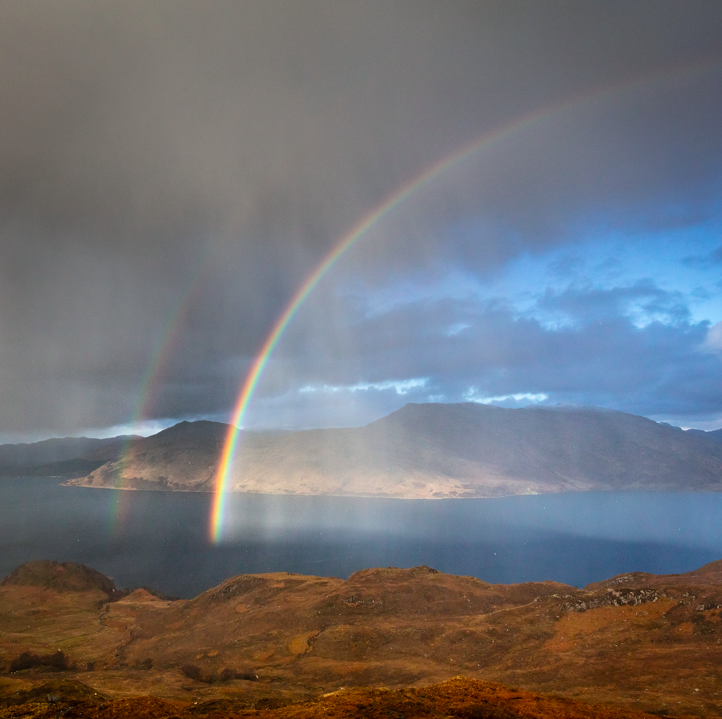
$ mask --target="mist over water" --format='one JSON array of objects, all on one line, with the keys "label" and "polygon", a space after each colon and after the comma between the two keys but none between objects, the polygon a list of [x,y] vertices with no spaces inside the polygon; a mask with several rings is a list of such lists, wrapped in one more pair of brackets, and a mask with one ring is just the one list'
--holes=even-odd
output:
[{"label": "mist over water", "polygon": [[[448,573],[475,576],[491,583],[554,580],[580,586],[628,571],[671,573],[687,571],[722,557],[722,495],[686,493],[581,493],[464,500],[412,500],[229,494],[224,543],[214,547],[208,540],[208,519],[213,496],[204,493],[124,492],[60,486],[58,479],[0,479],[0,577],[24,562],[40,559],[81,562],[115,578],[117,586],[150,586],[176,596],[191,597],[231,576],[242,573],[281,571],[343,577],[366,567],[427,565]],[[123,509],[115,520],[118,498]]]}]

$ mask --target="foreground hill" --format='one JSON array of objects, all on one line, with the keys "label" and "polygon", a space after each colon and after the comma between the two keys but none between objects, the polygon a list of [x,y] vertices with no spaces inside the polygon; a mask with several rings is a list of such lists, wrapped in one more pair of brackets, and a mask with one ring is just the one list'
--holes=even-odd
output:
[{"label": "foreground hill", "polygon": [[[395,497],[406,498],[480,497],[550,492],[600,490],[671,490],[722,491],[722,443],[627,413],[588,408],[540,408],[508,409],[469,403],[465,404],[409,404],[397,412],[361,428],[316,430],[286,433],[245,434],[239,444],[235,468],[229,484],[232,491],[246,492]],[[149,438],[133,442],[124,458],[112,460],[75,483],[87,486],[206,491],[213,490],[220,452],[228,425],[209,422],[185,422]]]},{"label": "foreground hill", "polygon": [[546,696],[487,682],[460,677],[456,677],[443,683],[426,687],[391,690],[384,688],[366,688],[344,689],[306,701],[277,706],[273,698],[257,702],[258,709],[249,707],[248,702],[238,697],[200,702],[186,702],[162,700],[152,696],[117,699],[106,697],[80,682],[47,682],[25,692],[19,692],[7,698],[5,706],[0,698],[0,719],[16,719],[20,716],[53,719],[59,716],[82,717],[86,719],[178,719],[182,717],[210,716],[219,719],[250,717],[257,719],[409,719],[654,719],[656,715],[608,706],[594,706],[557,696]]},{"label": "foreground hill", "polygon": [[[722,691],[722,560],[681,576],[622,575],[643,577],[643,587],[617,578],[582,589],[551,582],[496,586],[473,578],[447,575],[426,567],[371,569],[356,573],[347,580],[282,573],[239,575],[189,600],[167,601],[142,589],[116,596],[113,584],[90,569],[50,562],[32,563],[14,572],[0,584],[0,664],[7,672],[0,679],[0,701],[21,703],[63,696],[59,677],[66,678],[65,688],[95,702],[152,694],[176,705],[154,700],[135,716],[172,716],[192,702],[194,714],[215,710],[229,717],[247,707],[264,708],[305,701],[345,687],[382,687],[401,690],[394,693],[354,690],[332,695],[338,698],[266,716],[325,716],[323,705],[335,712],[327,716],[626,717],[629,713],[596,710],[562,700],[558,696],[666,715],[717,715]],[[499,682],[521,688],[510,690],[472,682],[412,690],[456,677]],[[524,691],[555,692],[557,699],[532,698]],[[126,716],[103,706],[96,716]],[[44,716],[58,716],[57,707],[46,706]],[[494,703],[501,696],[519,703]],[[464,704],[465,714],[450,709]]]}]

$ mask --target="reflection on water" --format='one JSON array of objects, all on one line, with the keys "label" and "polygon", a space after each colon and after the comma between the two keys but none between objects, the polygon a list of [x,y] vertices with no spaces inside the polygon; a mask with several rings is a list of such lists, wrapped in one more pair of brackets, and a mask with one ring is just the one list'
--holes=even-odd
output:
[{"label": "reflection on water", "polygon": [[0,479],[0,577],[24,562],[36,559],[82,562],[114,577],[118,586],[148,585],[177,596],[191,597],[230,576],[246,572],[282,571],[342,577],[365,567],[428,565],[445,572],[475,576],[490,582],[513,582],[552,579],[579,586],[627,571],[666,573],[688,571],[722,556],[722,541],[718,528],[722,523],[722,495],[685,493],[586,493],[530,496],[480,500],[404,500],[258,495],[231,495],[227,505],[226,543],[213,547],[208,540],[208,519],[212,495],[191,493],[127,492],[59,486],[57,479]]}]

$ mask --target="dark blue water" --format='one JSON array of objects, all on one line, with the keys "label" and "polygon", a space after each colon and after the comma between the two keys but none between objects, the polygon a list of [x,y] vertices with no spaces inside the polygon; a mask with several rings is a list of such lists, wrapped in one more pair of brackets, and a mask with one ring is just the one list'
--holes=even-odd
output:
[{"label": "dark blue water", "polygon": [[191,493],[135,492],[64,487],[55,479],[1,479],[0,484],[0,577],[24,562],[37,559],[81,562],[115,578],[118,587],[148,585],[177,596],[191,597],[233,575],[248,572],[282,571],[342,577],[367,567],[428,565],[445,572],[475,576],[490,582],[554,580],[580,586],[628,571],[671,573],[687,571],[722,557],[722,494],[668,493],[583,493],[468,500],[400,500],[260,495],[230,495],[224,542],[215,547],[207,540],[211,495]]}]

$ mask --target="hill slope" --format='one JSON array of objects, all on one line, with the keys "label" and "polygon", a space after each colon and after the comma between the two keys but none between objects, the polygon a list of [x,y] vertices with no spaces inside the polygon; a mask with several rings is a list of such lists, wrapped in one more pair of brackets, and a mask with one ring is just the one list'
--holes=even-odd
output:
[{"label": "hill slope", "polygon": [[[417,687],[461,675],[574,698],[666,714],[716,714],[722,694],[722,675],[717,669],[722,659],[722,587],[718,562],[685,575],[670,577],[646,575],[642,586],[626,586],[613,579],[582,589],[551,582],[493,585],[474,578],[446,575],[427,567],[366,569],[345,580],[283,573],[238,575],[190,600],[165,601],[139,589],[110,603],[98,590],[97,573],[71,568],[82,581],[56,587],[56,568],[40,563],[13,572],[14,580],[0,585],[0,665],[7,669],[0,681],[0,706],[3,691],[26,689],[49,679],[44,662],[61,652],[66,677],[83,681],[105,696],[149,694],[187,701],[234,701],[259,706],[273,699],[287,702],[355,686]],[[586,716],[567,705],[568,710],[552,716]],[[364,712],[342,716],[386,716]],[[535,716],[524,712],[501,716]],[[216,703],[218,712],[230,708]]]},{"label": "hill slope", "polygon": [[[484,497],[534,493],[597,490],[673,490],[722,491],[722,444],[635,415],[592,408],[541,408],[507,409],[469,403],[465,404],[412,404],[363,428],[314,430],[288,433],[245,434],[239,445],[234,471],[229,483],[230,490],[244,492],[393,497],[407,498]],[[75,483],[86,486],[208,491],[213,489],[218,460],[227,425],[209,422],[185,422],[149,438],[133,442],[126,458],[109,462]]]},{"label": "hill slope", "polygon": [[688,433],[714,441],[722,443],[722,429],[707,431],[696,429],[691,429],[687,430],[684,430]]},{"label": "hill slope", "polygon": [[127,489],[145,489],[195,491],[210,491],[213,487],[217,463],[228,425],[207,421],[182,422],[147,438],[138,438],[126,444],[124,452],[104,464],[81,480],[72,480],[70,484],[99,487],[119,487]]},{"label": "hill slope", "polygon": [[32,443],[0,445],[0,477],[59,476],[68,476],[81,477],[105,463],[117,457],[127,442],[140,438],[132,436],[119,436],[117,437],[100,439],[81,437],[55,438]]},{"label": "hill slope", "polygon": [[121,441],[132,439],[130,435],[102,439],[79,437],[53,438],[32,443],[10,444],[0,445],[0,465],[22,467],[65,461],[82,457],[95,458],[109,457],[108,452]]}]

